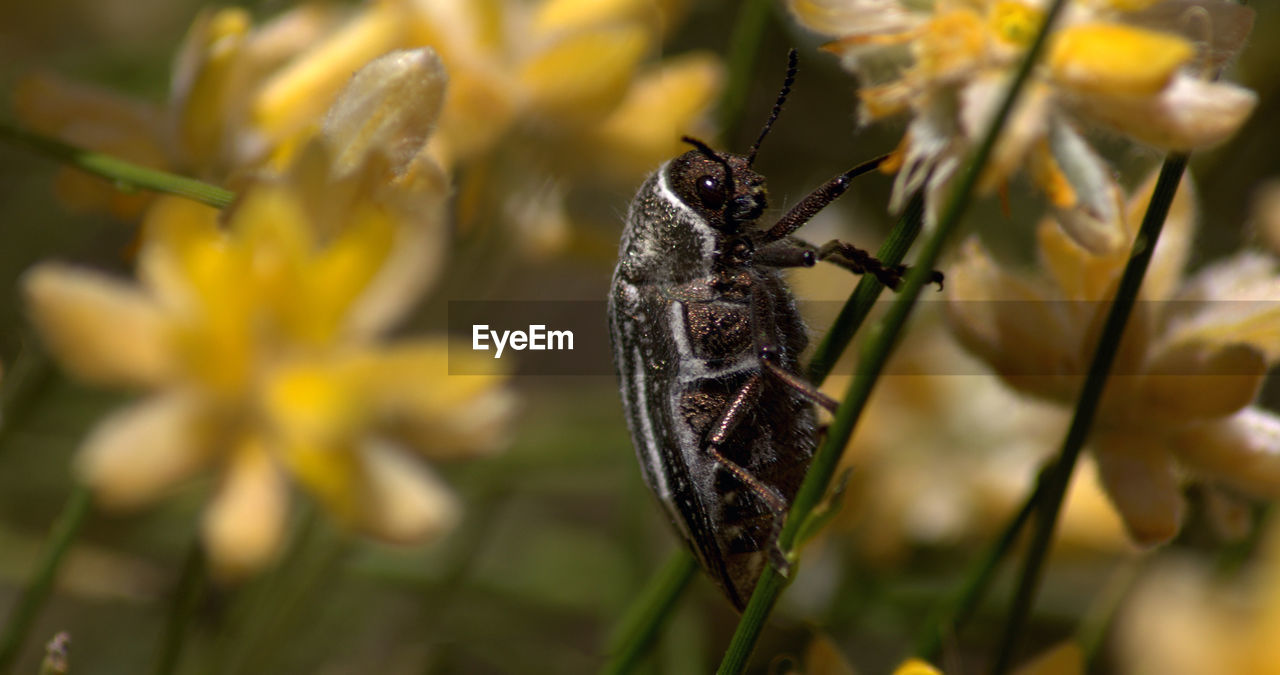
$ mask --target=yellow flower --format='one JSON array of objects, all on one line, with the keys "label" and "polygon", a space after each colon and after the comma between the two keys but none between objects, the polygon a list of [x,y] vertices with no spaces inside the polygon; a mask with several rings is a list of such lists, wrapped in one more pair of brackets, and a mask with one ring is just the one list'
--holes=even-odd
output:
[{"label": "yellow flower", "polygon": [[643,0],[439,1],[381,0],[344,12],[314,3],[303,3],[256,28],[242,9],[204,11],[191,27],[177,58],[172,96],[166,106],[145,107],[129,117],[116,109],[138,105],[100,94],[75,95],[77,90],[45,78],[34,80],[16,95],[20,117],[33,128],[151,165],[234,187],[246,176],[267,169],[279,172],[320,130],[327,111],[351,74],[373,59],[392,50],[429,46],[439,54],[451,75],[451,87],[432,140],[432,155],[448,170],[461,176],[457,217],[462,223],[513,225],[528,249],[551,250],[564,244],[571,218],[564,203],[571,184],[596,181],[616,188],[633,185],[646,172],[681,149],[681,134],[708,135],[704,119],[723,77],[718,59],[705,53],[691,53],[651,65],[646,64],[681,11],[682,2]]},{"label": "yellow flower", "polygon": [[[1058,220],[1077,242],[1095,252],[1107,252],[1121,245],[1121,197],[1109,166],[1092,150],[1079,131],[1081,123],[1109,128],[1134,139],[1166,149],[1188,150],[1217,144],[1236,132],[1257,102],[1252,91],[1208,79],[1240,47],[1252,24],[1251,10],[1224,2],[1189,3],[1176,0],[1124,2],[1075,0],[1069,4],[1051,40],[1045,62],[1038,67],[1004,129],[979,186],[986,191],[1004,184],[1017,169],[1025,168],[1047,198]],[[829,46],[861,80],[862,118],[865,123],[906,111],[913,116],[892,165],[898,168],[891,208],[897,209],[917,190],[924,189],[931,223],[960,165],[989,125],[1014,71],[1041,22],[1043,3],[1035,0],[935,0],[931,3],[872,0],[790,0],[792,12],[804,26],[839,39]],[[1156,25],[1152,17],[1171,19]]]},{"label": "yellow flower", "polygon": [[[1174,202],[1116,360],[1089,442],[1108,493],[1136,542],[1149,544],[1167,541],[1179,530],[1184,508],[1181,489],[1184,468],[1209,482],[1259,497],[1280,497],[1280,417],[1251,405],[1268,368],[1280,358],[1280,314],[1273,301],[1280,291],[1275,259],[1250,251],[1210,266],[1190,279],[1182,279],[1194,231],[1194,204],[1189,184],[1183,186]],[[1128,256],[1123,250],[1099,257],[1087,252],[1047,221],[1039,228],[1041,264],[1048,278],[1029,278],[1003,271],[976,242],[970,242],[949,274],[949,310],[957,337],[1018,391],[1072,406],[1089,364],[1108,305]],[[1155,182],[1149,181],[1128,204],[1123,220],[1126,238],[1133,239]]]},{"label": "yellow flower", "polygon": [[1122,672],[1138,675],[1205,675],[1221,673],[1245,673],[1268,675],[1280,672],[1280,653],[1274,639],[1280,627],[1280,530],[1273,525],[1266,535],[1256,562],[1234,581],[1225,581],[1220,573],[1186,557],[1165,559],[1140,581],[1117,620],[1116,651]]},{"label": "yellow flower", "polygon": [[[60,264],[45,263],[29,271],[24,282],[32,317],[56,358],[73,374],[95,384],[144,390],[142,401],[110,416],[93,430],[77,457],[76,471],[108,506],[130,507],[148,503],[202,468],[222,469],[222,477],[203,519],[204,542],[218,570],[227,575],[245,574],[269,562],[278,550],[286,518],[290,478],[311,493],[341,522],[390,542],[418,542],[446,531],[458,517],[455,499],[427,467],[404,451],[411,446],[430,458],[445,459],[490,451],[500,445],[511,402],[498,374],[449,378],[448,349],[443,338],[383,342],[386,333],[420,297],[435,273],[446,232],[442,224],[446,184],[440,171],[421,150],[442,101],[445,75],[430,49],[386,55],[358,73],[330,114],[320,138],[303,149],[285,175],[249,182],[227,214],[176,198],[159,199],[149,212],[135,283]],[[416,149],[384,145],[387,138],[415,137]]]}]

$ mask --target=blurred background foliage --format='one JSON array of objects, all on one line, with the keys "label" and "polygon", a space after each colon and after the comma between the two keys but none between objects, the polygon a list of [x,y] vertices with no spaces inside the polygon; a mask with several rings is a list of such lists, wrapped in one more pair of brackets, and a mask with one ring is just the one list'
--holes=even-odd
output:
[{"label": "blurred background foliage", "polygon": [[[466,506],[463,523],[448,537],[430,547],[398,549],[349,538],[320,518],[277,568],[241,586],[202,588],[179,673],[571,673],[597,670],[609,631],[677,543],[640,479],[612,377],[520,377],[513,382],[524,401],[509,451],[494,458],[442,469]],[[151,667],[207,485],[196,483],[147,512],[122,516],[93,513],[14,672],[35,673],[44,641],[63,630],[72,635],[72,673],[138,673]],[[756,669],[786,673],[818,634],[826,634],[863,673],[886,673],[901,659],[932,606],[953,589],[984,538],[977,533],[939,546],[913,546],[888,562],[866,556],[855,539],[832,533],[805,565],[757,650]],[[17,79],[31,71],[48,71],[148,100],[165,100],[172,55],[202,3],[188,0],[59,0],[9,4],[0,27],[0,109],[11,110],[8,98]],[[854,82],[783,11],[774,7],[739,128],[723,142],[730,150],[747,148],[773,102],[788,47],[801,48],[801,72],[793,95],[758,159],[776,209],[856,163],[893,149],[902,125],[856,130]],[[29,380],[38,390],[0,436],[0,609],[10,605],[72,486],[69,459],[89,426],[123,397],[85,388],[52,371]],[[31,263],[53,258],[124,272],[136,225],[66,208],[53,195],[55,163],[0,144],[0,359],[9,378],[23,367],[19,354],[33,339],[16,292],[17,279]],[[438,288],[414,316],[413,327],[442,327],[447,300],[602,299],[606,293],[620,224],[630,190],[571,194],[571,203],[592,223],[564,251],[530,258],[493,233],[462,237]],[[1190,169],[1200,191],[1202,224],[1191,264],[1196,267],[1254,240],[1249,211],[1258,185],[1280,172],[1280,43],[1265,38],[1280,31],[1280,7],[1258,2],[1254,37],[1231,75],[1261,97],[1254,116],[1232,142],[1195,156]],[[1116,549],[1053,560],[1031,636],[1037,645],[1051,645],[1099,607],[1135,558]],[[654,673],[703,673],[713,668],[737,617],[706,579],[698,577],[646,666]],[[1037,220],[1043,208],[1033,191],[1015,181],[1007,200],[982,199],[966,220],[1004,258],[1029,259],[1033,228],[1014,225]],[[891,179],[873,175],[860,180],[823,226],[872,248],[891,222],[884,210]],[[724,55],[738,2],[698,1],[661,50],[671,54],[702,47]],[[1157,163],[1157,154],[1102,137],[1101,146],[1131,187]],[[965,644],[991,645],[1009,592],[1006,577],[966,635]],[[1194,522],[1170,550],[1228,562],[1222,542]],[[846,276],[800,271],[800,293],[840,299],[854,283]],[[987,654],[953,649],[946,664],[966,672]],[[291,5],[270,0],[248,4],[256,19],[273,16]],[[1111,670],[1105,651],[1097,669]],[[1280,402],[1272,390],[1262,404]]]}]

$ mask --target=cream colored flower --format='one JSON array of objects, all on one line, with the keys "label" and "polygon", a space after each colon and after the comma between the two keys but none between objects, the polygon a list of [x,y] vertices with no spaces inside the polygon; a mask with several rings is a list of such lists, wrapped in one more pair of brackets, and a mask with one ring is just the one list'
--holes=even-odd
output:
[{"label": "cream colored flower", "polygon": [[[1099,467],[1103,483],[1136,542],[1147,544],[1167,541],[1178,531],[1184,508],[1181,489],[1185,471],[1213,484],[1258,497],[1280,497],[1280,417],[1251,405],[1268,368],[1280,357],[1280,280],[1275,259],[1249,251],[1212,265],[1189,279],[1182,278],[1194,233],[1194,201],[1189,185],[1184,185],[1175,199],[1103,396],[1089,443]],[[1090,254],[1047,221],[1039,227],[1041,264],[1048,276],[1034,279],[1002,270],[976,242],[970,242],[949,274],[949,311],[956,336],[1018,391],[1073,407],[1109,306],[1102,301],[1112,296],[1128,257],[1122,250],[1103,256]],[[1134,237],[1154,184],[1150,180],[1128,204],[1123,220],[1127,239]]]},{"label": "cream colored flower", "polygon": [[[842,464],[851,470],[844,503],[834,524],[855,534],[862,554],[881,563],[896,564],[915,547],[954,546],[995,535],[1027,496],[1042,465],[1054,450],[1069,421],[1067,410],[1012,393],[955,343],[936,316],[917,316],[915,328],[898,348],[854,434]],[[1095,464],[1085,460],[1066,500],[1056,551],[1069,554],[1127,551],[1128,547],[1123,527],[1100,487]],[[828,393],[843,391],[845,377],[832,377]]]},{"label": "cream colored flower", "polygon": [[1199,562],[1184,558],[1163,559],[1138,584],[1116,624],[1117,664],[1129,675],[1208,675],[1222,673],[1244,673],[1268,675],[1280,672],[1280,647],[1274,639],[1280,629],[1280,531],[1272,525],[1256,562],[1235,580],[1229,581]]},{"label": "cream colored flower", "polygon": [[[1003,131],[979,186],[986,191],[1003,184],[1021,167],[1045,193],[1060,223],[1078,243],[1095,252],[1107,252],[1122,244],[1121,194],[1113,181],[1111,168],[1092,150],[1079,131],[1082,124],[1101,126],[1163,149],[1188,150],[1220,143],[1237,130],[1256,104],[1255,94],[1235,85],[1210,81],[1210,76],[1241,46],[1253,19],[1250,10],[1224,2],[1076,0],[1068,4],[1046,53]],[[1014,71],[1038,29],[1045,3],[1040,0],[938,0],[922,3],[888,0],[790,0],[791,10],[803,25],[838,39],[829,46],[861,80],[862,120],[868,122],[905,112],[913,117],[890,168],[898,170],[891,207],[896,210],[917,190],[924,188],[931,223],[962,162],[986,131]]]},{"label": "cream colored flower", "polygon": [[[498,448],[512,403],[498,376],[448,377],[448,346],[439,338],[385,342],[382,337],[420,297],[435,273],[446,233],[442,222],[447,183],[422,148],[444,96],[445,73],[429,49],[386,55],[358,73],[331,112],[320,139],[308,144],[283,176],[248,183],[227,214],[177,198],[162,198],[149,211],[135,283],[51,262],[28,271],[24,284],[33,320],[56,357],[72,374],[95,384],[145,391],[142,401],[108,417],[93,430],[77,457],[76,470],[106,505],[124,507],[145,505],[200,470],[219,469],[222,477],[204,516],[204,543],[218,570],[227,576],[248,573],[273,559],[283,538],[290,482],[302,486],[343,523],[390,542],[415,542],[437,536],[456,522],[458,505],[450,492],[407,447],[439,460],[472,455]],[[417,139],[417,148],[386,145],[405,136]]]}]

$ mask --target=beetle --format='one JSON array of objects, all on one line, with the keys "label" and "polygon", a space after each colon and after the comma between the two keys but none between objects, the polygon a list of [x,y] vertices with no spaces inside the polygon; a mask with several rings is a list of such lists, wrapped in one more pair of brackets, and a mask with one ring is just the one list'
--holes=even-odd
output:
[{"label": "beetle", "polygon": [[[787,511],[805,475],[817,443],[816,403],[834,411],[836,404],[801,377],[799,357],[808,343],[806,329],[780,270],[828,260],[897,288],[907,268],[903,265],[887,266],[863,250],[838,240],[817,247],[792,237],[793,233],[844,192],[855,177],[878,167],[883,157],[852,168],[811,192],[767,229],[757,223],[767,206],[765,178],[751,168],[760,145],[777,118],[795,77],[795,51],[791,51],[786,79],[769,118],[747,155],[717,152],[698,139],[684,138],[694,148],[664,164],[644,181],[628,209],[609,297],[610,332],[624,410],[644,478],[701,565],[739,611],[743,609],[769,557],[780,560],[775,540]],[[934,271],[930,279],[941,286],[942,274]]]}]

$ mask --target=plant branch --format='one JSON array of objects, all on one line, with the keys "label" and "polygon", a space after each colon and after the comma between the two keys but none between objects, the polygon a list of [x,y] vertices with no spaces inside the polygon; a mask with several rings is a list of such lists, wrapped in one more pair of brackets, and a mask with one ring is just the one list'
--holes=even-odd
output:
[{"label": "plant branch", "polygon": [[1046,488],[1037,507],[1036,527],[1019,579],[1012,606],[1007,617],[994,671],[998,675],[1009,671],[1041,579],[1044,564],[1069,482],[1093,421],[1126,325],[1187,162],[1186,154],[1169,155],[1162,167],[1150,203],[1132,247],[1129,261],[1124,271],[1085,380],[1072,421],[1058,456],[1046,477]]},{"label": "plant branch", "polygon": [[118,187],[177,195],[220,209],[229,206],[234,198],[234,194],[228,190],[193,179],[162,171],[141,166],[110,155],[80,148],[61,141],[28,131],[8,123],[0,122],[0,138],[60,162],[109,180]]},{"label": "plant branch", "polygon": [[15,661],[51,591],[66,554],[82,527],[90,510],[91,496],[88,487],[76,485],[53,526],[45,549],[36,566],[34,574],[23,589],[0,635],[0,674],[10,674]]}]

